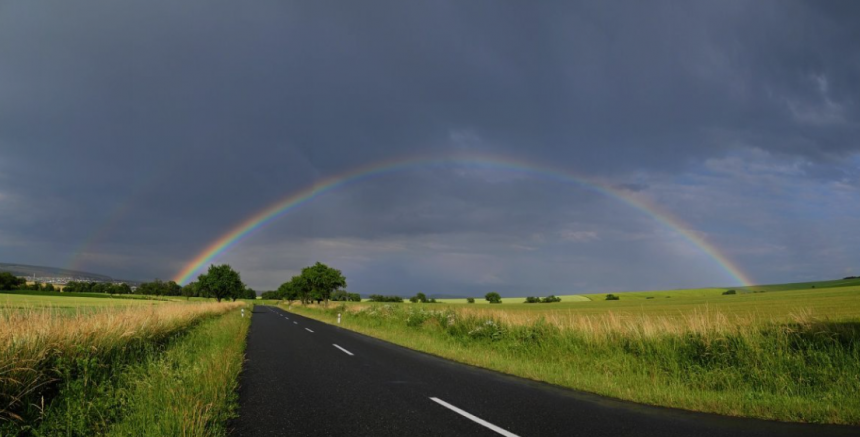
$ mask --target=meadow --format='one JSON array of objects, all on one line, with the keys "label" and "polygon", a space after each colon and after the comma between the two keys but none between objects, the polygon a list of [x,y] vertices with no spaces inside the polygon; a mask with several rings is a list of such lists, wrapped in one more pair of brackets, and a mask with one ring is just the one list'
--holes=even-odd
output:
[{"label": "meadow", "polygon": [[250,321],[250,310],[243,319],[239,309],[250,308],[246,302],[171,302],[160,300],[80,296],[54,293],[50,295],[35,293],[0,293],[0,436],[47,435],[180,435],[174,430],[184,430],[182,435],[225,435],[224,425],[235,409],[235,387],[243,358],[245,337]]},{"label": "meadow", "polygon": [[723,295],[725,288],[618,293],[620,300],[607,302],[604,295],[585,295],[592,299],[548,304],[522,304],[522,299],[507,298],[502,305],[452,304],[389,304],[367,303],[333,305],[326,307],[293,305],[291,310],[334,324],[338,313],[344,314],[341,326],[412,348],[462,362],[536,380],[631,401],[729,415],[789,421],[860,425],[860,296],[860,281],[753,287],[733,295]]}]

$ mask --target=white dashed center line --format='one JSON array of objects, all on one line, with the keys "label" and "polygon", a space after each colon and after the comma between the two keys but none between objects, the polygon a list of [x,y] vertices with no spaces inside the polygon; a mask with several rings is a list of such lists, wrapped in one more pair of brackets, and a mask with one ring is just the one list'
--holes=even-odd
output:
[{"label": "white dashed center line", "polygon": [[351,356],[354,356],[354,354],[340,346],[336,344],[333,344],[333,346],[339,349],[345,353]]},{"label": "white dashed center line", "polygon": [[434,397],[430,397],[431,400],[473,421],[494,431],[506,437],[518,437],[517,435],[473,415],[442,400]]},{"label": "white dashed center line", "polygon": [[306,328],[305,327],[306,330],[312,333],[315,331],[310,330],[312,329]]}]

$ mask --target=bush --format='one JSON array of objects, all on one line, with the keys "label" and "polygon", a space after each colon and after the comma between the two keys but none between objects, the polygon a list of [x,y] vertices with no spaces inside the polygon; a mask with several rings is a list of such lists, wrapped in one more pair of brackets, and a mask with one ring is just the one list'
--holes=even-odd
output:
[{"label": "bush", "polygon": [[473,304],[475,303],[475,299],[470,297],[471,298],[467,298],[467,303]]},{"label": "bush", "polygon": [[722,295],[733,295],[737,294],[736,290],[732,289],[733,290],[728,290],[723,292]]},{"label": "bush", "polygon": [[524,303],[540,303],[541,301],[542,300],[538,297],[528,296],[530,297],[527,297]]},{"label": "bush", "polygon": [[553,295],[550,295],[549,297],[543,298],[542,303],[550,303],[561,302],[561,298]]},{"label": "bush", "polygon": [[605,300],[620,300],[620,297],[616,295],[612,294],[607,294]]},{"label": "bush", "polygon": [[371,302],[394,302],[398,303],[403,302],[402,298],[398,296],[386,296],[373,294],[368,297]]},{"label": "bush", "polygon": [[485,295],[485,299],[492,304],[502,303],[501,298],[501,297],[498,293],[494,292],[490,292]]}]

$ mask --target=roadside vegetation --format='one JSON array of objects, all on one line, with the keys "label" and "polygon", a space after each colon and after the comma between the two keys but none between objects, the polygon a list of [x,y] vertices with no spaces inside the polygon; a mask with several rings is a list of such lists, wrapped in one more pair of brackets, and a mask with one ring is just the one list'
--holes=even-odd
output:
[{"label": "roadside vegetation", "polygon": [[657,299],[654,293],[629,296],[619,292],[620,300],[599,300],[549,305],[435,305],[384,303],[343,304],[331,307],[293,305],[291,310],[334,324],[338,313],[343,314],[341,326],[419,350],[485,368],[572,388],[643,403],[730,415],[790,421],[860,425],[860,318],[860,286],[850,285],[828,288],[767,290],[763,293],[722,294],[723,288],[703,293],[675,290]]},{"label": "roadside vegetation", "polygon": [[[61,293],[42,291],[16,291],[0,294],[0,436],[182,435],[195,436],[226,435],[226,421],[234,414],[236,403],[235,389],[242,363],[251,306],[239,300],[248,290],[230,266],[214,266],[202,279],[206,295],[235,300],[231,302],[174,301],[91,297],[92,293]],[[43,304],[28,305],[19,299],[44,299]],[[3,298],[14,300],[5,305]]]}]

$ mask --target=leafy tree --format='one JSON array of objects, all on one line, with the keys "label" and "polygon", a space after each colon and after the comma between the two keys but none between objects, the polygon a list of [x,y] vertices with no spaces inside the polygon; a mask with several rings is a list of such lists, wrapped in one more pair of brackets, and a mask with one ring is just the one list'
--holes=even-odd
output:
[{"label": "leafy tree", "polygon": [[561,302],[561,298],[553,295],[549,295],[551,296],[546,297],[541,300],[541,303],[550,303]]},{"label": "leafy tree", "polygon": [[616,295],[612,294],[607,294],[605,300],[620,300],[620,297]]},{"label": "leafy tree", "polygon": [[197,287],[198,283],[193,281],[182,287],[181,291],[181,295],[185,297],[188,300],[190,300],[190,297],[194,297],[198,295]]},{"label": "leafy tree", "polygon": [[307,303],[311,300],[315,300],[318,304],[323,301],[327,303],[334,291],[346,286],[346,280],[341,271],[330,267],[324,264],[318,262],[313,266],[303,268],[297,284],[303,303]]},{"label": "leafy tree", "polygon": [[541,301],[542,300],[538,297],[528,296],[530,297],[527,297],[524,303],[540,303]]},{"label": "leafy tree", "polygon": [[501,298],[501,297],[498,293],[494,292],[490,292],[485,295],[485,301],[486,299],[491,304],[502,303]]},{"label": "leafy tree", "polygon": [[257,295],[256,291],[249,287],[245,287],[244,294],[243,298],[246,299],[256,300],[257,296]]},{"label": "leafy tree", "polygon": [[171,296],[182,296],[182,287],[174,281],[172,280],[164,284],[164,295]]},{"label": "leafy tree", "polygon": [[468,298],[467,299],[467,303],[473,304],[475,303],[475,299],[471,297],[470,297]]},{"label": "leafy tree", "polygon": [[428,299],[424,293],[419,292],[413,297],[409,299],[412,303],[417,303],[419,302],[424,303],[428,302]]},{"label": "leafy tree", "polygon": [[239,273],[234,270],[227,264],[221,265],[210,265],[207,273],[199,275],[198,279],[198,283],[201,288],[206,291],[207,295],[215,298],[219,303],[222,299],[240,295],[244,291],[245,287],[241,280]]},{"label": "leafy tree", "polygon": [[281,298],[279,291],[275,290],[271,290],[273,291],[266,291],[261,294],[261,298],[263,299],[270,300],[280,300]]},{"label": "leafy tree", "polygon": [[0,272],[0,290],[12,290],[18,288],[22,285],[26,285],[26,279],[17,277],[13,275],[9,272]]},{"label": "leafy tree", "polygon": [[295,276],[288,282],[283,283],[278,289],[279,298],[283,300],[287,300],[291,305],[293,301],[300,299],[298,282],[300,281],[298,276]]},{"label": "leafy tree", "polygon": [[360,294],[356,293],[348,293],[348,300],[354,302],[361,302],[362,298],[361,298]]}]

